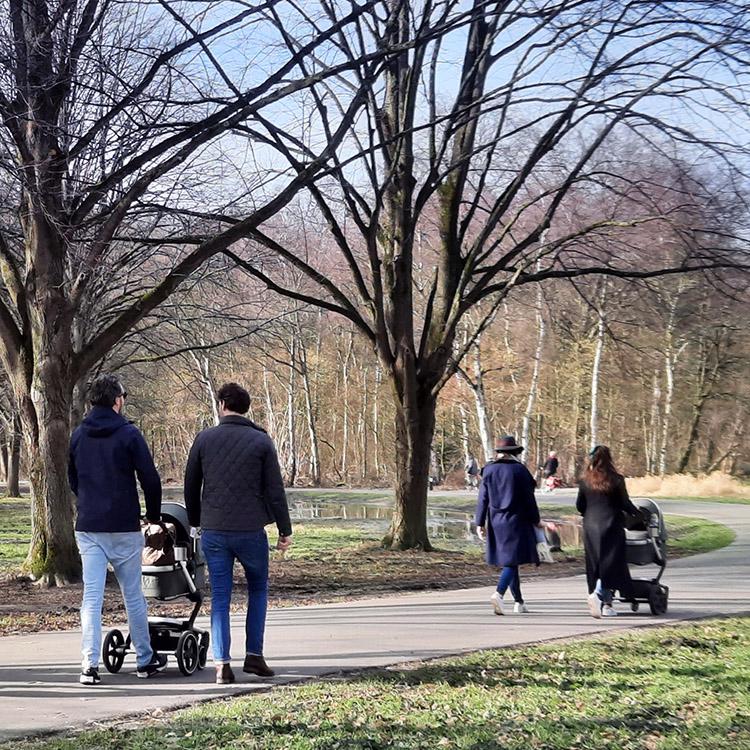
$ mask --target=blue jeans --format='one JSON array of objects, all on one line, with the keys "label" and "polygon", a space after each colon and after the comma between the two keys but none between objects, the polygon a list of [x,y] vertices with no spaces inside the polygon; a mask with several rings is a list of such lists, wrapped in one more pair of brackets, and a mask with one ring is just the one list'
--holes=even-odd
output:
[{"label": "blue jeans", "polygon": [[506,566],[502,569],[497,586],[498,593],[503,596],[509,587],[514,600],[519,603],[523,603],[523,599],[521,591],[518,566]]},{"label": "blue jeans", "polygon": [[83,566],[83,595],[81,609],[82,647],[82,670],[92,668],[97,669],[101,650],[101,619],[108,562],[112,565],[125,602],[130,636],[136,655],[138,668],[149,664],[153,657],[148,627],[147,607],[141,584],[141,558],[144,542],[142,532],[85,532],[77,531],[75,535]]},{"label": "blue jeans", "polygon": [[234,532],[204,530],[201,537],[203,552],[208,566],[211,589],[211,637],[214,663],[219,664],[231,663],[230,607],[233,579],[233,566],[236,558],[243,567],[247,583],[248,604],[246,618],[246,637],[245,648],[246,654],[262,655],[268,593],[269,546],[265,530]]}]

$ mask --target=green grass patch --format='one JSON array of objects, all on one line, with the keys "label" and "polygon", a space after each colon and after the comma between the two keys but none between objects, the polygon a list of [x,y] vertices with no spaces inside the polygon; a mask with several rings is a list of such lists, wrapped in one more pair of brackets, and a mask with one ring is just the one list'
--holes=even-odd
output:
[{"label": "green grass patch", "polygon": [[378,538],[370,532],[356,526],[347,527],[318,525],[317,523],[306,523],[302,522],[295,525],[294,530],[294,543],[285,556],[288,559],[320,559],[330,555],[334,555],[344,549],[350,549],[376,540]]},{"label": "green grass patch", "polygon": [[28,498],[16,498],[2,497],[0,501],[0,572],[6,572],[19,567],[25,558],[31,535],[31,524],[29,502]]},{"label": "green grass patch", "polygon": [[722,524],[700,518],[681,516],[666,515],[665,519],[669,536],[667,543],[668,550],[683,556],[702,553],[712,551],[726,546],[734,540],[735,534],[732,530]]},{"label": "green grass patch", "polygon": [[105,747],[134,750],[242,748],[248,750],[354,750],[460,748],[468,750],[600,750],[607,747],[622,750],[733,750],[750,747],[750,618],[734,618],[580,641],[492,651],[389,670],[378,670],[345,680],[321,681],[183,710],[130,729],[113,728],[83,731],[74,735],[12,743],[19,750],[91,750]]}]

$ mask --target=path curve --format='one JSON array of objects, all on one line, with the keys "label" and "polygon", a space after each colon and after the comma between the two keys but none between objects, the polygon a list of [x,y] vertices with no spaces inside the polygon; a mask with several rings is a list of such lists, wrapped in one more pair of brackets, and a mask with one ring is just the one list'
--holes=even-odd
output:
[{"label": "path curve", "polygon": [[[103,684],[94,688],[77,685],[80,632],[70,631],[0,638],[0,739],[69,728],[128,715],[158,711],[203,700],[306,679],[330,673],[448,655],[468,651],[647,626],[714,615],[750,614],[750,505],[659,500],[666,513],[705,517],[733,528],[737,539],[722,550],[677,560],[668,567],[663,580],[670,588],[670,611],[666,617],[654,618],[646,610],[605,621],[591,619],[585,605],[585,583],[582,576],[532,581],[523,586],[531,611],[530,615],[495,617],[488,604],[491,587],[390,596],[353,602],[270,610],[265,654],[280,676],[268,683],[239,672],[240,682],[233,686],[214,685],[212,668],[184,679],[171,659],[169,672],[147,681],[136,680],[128,661],[119,675],[103,674]],[[243,642],[241,618],[233,618],[233,651],[236,662],[240,662]],[[573,503],[570,493],[540,496],[540,500],[558,503]]]}]

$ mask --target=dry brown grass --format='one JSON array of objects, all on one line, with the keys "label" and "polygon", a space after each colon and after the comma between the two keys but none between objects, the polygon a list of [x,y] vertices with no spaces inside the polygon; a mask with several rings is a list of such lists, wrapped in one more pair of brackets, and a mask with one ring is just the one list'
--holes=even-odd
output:
[{"label": "dry brown grass", "polygon": [[628,478],[627,483],[629,493],[633,496],[642,495],[660,497],[706,497],[748,498],[750,494],[750,487],[742,483],[734,477],[721,472],[715,472],[709,475],[700,475],[696,476],[685,474],[668,475],[664,477],[652,476]]}]

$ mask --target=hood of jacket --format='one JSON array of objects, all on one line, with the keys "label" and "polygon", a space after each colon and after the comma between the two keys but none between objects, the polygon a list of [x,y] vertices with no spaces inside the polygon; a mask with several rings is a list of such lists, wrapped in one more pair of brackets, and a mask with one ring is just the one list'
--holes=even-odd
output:
[{"label": "hood of jacket", "polygon": [[94,406],[81,424],[82,429],[88,436],[96,438],[101,438],[109,436],[122,427],[131,423],[111,408],[99,406]]}]

